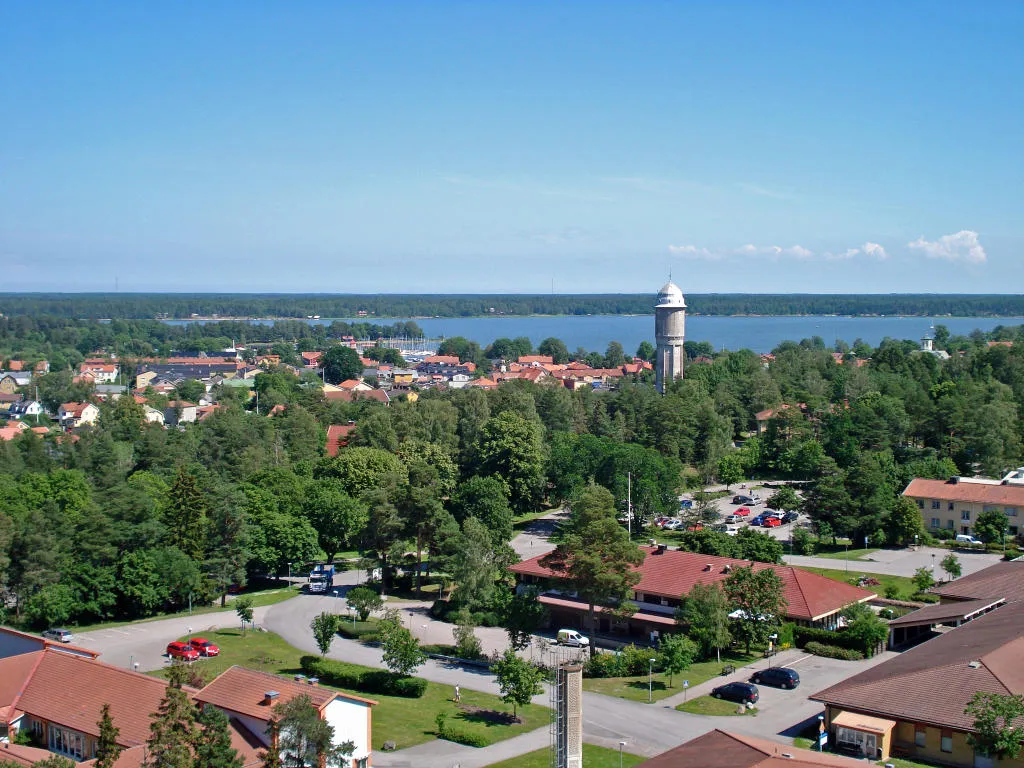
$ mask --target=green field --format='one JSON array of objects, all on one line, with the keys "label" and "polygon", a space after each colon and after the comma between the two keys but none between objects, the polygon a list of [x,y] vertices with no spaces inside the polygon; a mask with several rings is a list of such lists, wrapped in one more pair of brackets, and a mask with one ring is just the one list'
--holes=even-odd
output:
[{"label": "green field", "polygon": [[[101,629],[110,629],[164,619],[189,615],[202,615],[234,610],[231,599],[225,607],[221,607],[219,601],[212,605],[200,606],[194,606],[191,612],[187,610],[173,613],[164,613],[142,619],[128,621],[108,622],[84,625],[72,625],[72,628],[79,632],[91,631]],[[289,587],[284,586],[272,589],[243,593],[243,596],[252,598],[254,607],[271,605],[281,602],[295,596],[300,593],[301,585],[293,585]]]},{"label": "green field", "polygon": [[[620,768],[620,754],[618,750],[601,747],[589,744],[583,744],[583,764],[588,768]],[[512,759],[492,764],[486,768],[549,768],[551,756],[550,749],[540,749]],[[621,767],[629,768],[643,762],[646,758],[626,752],[621,753]]]},{"label": "green field", "polygon": [[[732,664],[739,669],[761,657],[757,654],[748,654],[733,652],[723,653],[721,662],[713,660],[695,663],[687,670],[673,677],[673,687],[669,687],[669,677],[662,673],[655,673],[653,677],[652,694],[655,702],[684,691],[682,685],[684,680],[689,680],[692,687],[719,676],[725,664]],[[648,675],[637,676],[604,678],[583,678],[583,690],[643,702],[648,702]]]},{"label": "green field", "polygon": [[865,561],[869,555],[879,551],[878,548],[862,548],[858,549],[848,549],[850,550],[839,549],[832,551],[816,551],[814,556],[817,557],[840,560],[857,561]]},{"label": "green field", "polygon": [[[548,709],[532,704],[518,710],[520,722],[513,724],[501,723],[513,710],[496,696],[463,688],[461,692],[461,706],[452,702],[453,692],[452,687],[429,682],[425,695],[419,699],[348,692],[376,700],[379,704],[373,708],[373,749],[380,749],[385,741],[394,741],[400,749],[435,739],[435,717],[440,711],[448,714],[448,723],[462,731],[481,735],[490,743],[494,743],[549,724]],[[202,634],[220,647],[220,656],[195,662],[191,667],[208,681],[233,665],[237,665],[290,677],[301,672],[300,659],[304,653],[288,644],[274,633],[249,631],[243,636],[241,629],[225,629]],[[153,674],[166,675],[166,668]]]},{"label": "green field", "polygon": [[741,713],[740,705],[736,703],[714,698],[708,695],[704,695],[676,706],[675,710],[695,714],[713,716],[730,716],[757,715],[757,708],[752,709],[744,707]]}]

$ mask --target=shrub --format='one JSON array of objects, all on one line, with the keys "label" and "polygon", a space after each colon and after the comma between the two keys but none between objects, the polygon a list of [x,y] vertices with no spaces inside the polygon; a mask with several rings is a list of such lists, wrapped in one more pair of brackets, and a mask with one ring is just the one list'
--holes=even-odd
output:
[{"label": "shrub", "polygon": [[930,532],[932,536],[940,541],[952,541],[955,537],[956,533],[954,530],[946,529],[936,529]]},{"label": "shrub", "polygon": [[865,657],[862,652],[855,650],[813,641],[807,643],[803,648],[809,653],[822,657],[846,660],[861,660]]},{"label": "shrub", "polygon": [[898,600],[902,599],[902,593],[897,585],[893,584],[890,584],[886,586],[884,594],[887,599]]},{"label": "shrub", "polygon": [[939,596],[928,592],[916,592],[911,596],[911,600],[919,602],[930,603],[936,603],[940,602]]},{"label": "shrub", "polygon": [[812,642],[824,645],[829,645],[851,650],[860,650],[860,641],[856,638],[845,636],[841,630],[829,630],[806,627],[795,627],[794,632],[795,644],[799,647],[806,648]]},{"label": "shrub", "polygon": [[303,656],[299,664],[305,674],[317,677],[326,684],[337,687],[353,689],[366,693],[397,696],[409,698],[420,698],[426,693],[427,681],[419,678],[405,677],[383,670],[368,670],[359,666],[313,656]]},{"label": "shrub", "polygon": [[778,636],[777,645],[778,649],[784,649],[792,647],[795,642],[795,635],[796,625],[791,622],[784,622],[779,628],[777,632]]},{"label": "shrub", "polygon": [[485,747],[489,745],[487,737],[483,734],[465,731],[455,726],[452,726],[445,723],[438,734],[439,737],[446,740],[472,747]]},{"label": "shrub", "polygon": [[623,667],[621,658],[618,654],[603,652],[597,652],[587,660],[584,666],[584,674],[586,677],[597,678],[618,677],[623,676]]},{"label": "shrub", "polygon": [[792,546],[796,553],[800,555],[813,555],[815,548],[814,540],[809,531],[804,528],[796,528],[792,534]]},{"label": "shrub", "polygon": [[638,647],[631,644],[621,649],[620,656],[623,671],[622,675],[644,675],[648,674],[651,658],[655,659],[653,666],[654,671],[660,671],[663,665],[663,658],[661,653],[655,649]]}]

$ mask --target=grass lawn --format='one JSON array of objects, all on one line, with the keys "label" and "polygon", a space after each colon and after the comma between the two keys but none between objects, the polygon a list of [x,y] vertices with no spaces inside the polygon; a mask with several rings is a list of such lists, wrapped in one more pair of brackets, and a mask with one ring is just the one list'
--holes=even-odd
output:
[{"label": "grass lawn", "polygon": [[[713,660],[695,663],[687,670],[673,677],[673,687],[668,686],[669,680],[667,674],[657,673],[653,676],[652,687],[653,700],[656,701],[683,692],[682,684],[684,680],[689,680],[692,687],[719,676],[724,664],[732,664],[738,668],[746,665],[759,658],[759,654],[723,653],[721,662]],[[583,678],[583,690],[643,702],[648,701],[648,675],[608,678]]]},{"label": "grass lawn", "polygon": [[[583,764],[589,768],[619,768],[620,762],[620,754],[618,750],[601,747],[584,743],[583,748]],[[492,764],[486,768],[549,768],[551,754],[549,749],[540,749],[508,760]],[[646,758],[623,751],[621,757],[621,765],[625,768],[629,768],[645,760]]]},{"label": "grass lawn", "polygon": [[[448,713],[448,723],[463,731],[482,734],[490,744],[548,725],[548,708],[532,704],[518,710],[521,722],[514,724],[498,722],[505,713],[511,714],[512,707],[502,702],[496,696],[462,688],[462,706],[452,702],[453,691],[451,687],[429,682],[425,695],[418,699],[349,692],[379,701],[373,712],[373,749],[380,749],[385,741],[395,741],[399,749],[435,739],[435,717],[438,712]],[[288,644],[274,633],[249,631],[243,636],[240,629],[235,628],[203,633],[204,637],[220,647],[220,656],[194,662],[193,668],[208,680],[234,665],[290,676],[301,672],[299,661],[304,653]],[[153,674],[166,675],[166,668]]]},{"label": "grass lawn", "polygon": [[798,748],[807,749],[816,749],[816,743],[811,739],[803,737],[795,737],[793,740],[793,746]]},{"label": "grass lawn", "polygon": [[704,695],[676,706],[675,710],[695,714],[714,716],[731,716],[754,715],[758,712],[756,707],[752,709],[744,707],[740,713],[740,705],[736,703],[714,698],[708,695]]},{"label": "grass lawn", "polygon": [[824,558],[840,560],[859,561],[864,561],[870,555],[878,551],[878,548],[859,548],[846,550],[842,549],[838,549],[834,551],[816,551],[814,556]]},{"label": "grass lawn", "polygon": [[[164,613],[138,620],[107,622],[84,625],[71,625],[77,632],[83,632],[101,629],[109,629],[164,619],[189,615],[201,615],[234,610],[232,600],[228,601],[226,607],[221,607],[218,599],[214,604],[200,607],[194,606],[192,611],[184,611],[173,613]],[[241,595],[252,599],[254,607],[272,605],[294,597],[300,593],[300,585],[293,585],[289,587],[285,586],[254,592],[246,592]]]},{"label": "grass lawn", "polygon": [[907,599],[917,591],[913,581],[907,577],[873,573],[855,568],[845,569],[825,569],[808,567],[802,569],[812,572],[840,581],[856,583],[857,577],[864,576],[876,579],[880,582],[879,586],[867,587],[883,597],[887,587],[893,585],[898,589],[902,598]]},{"label": "grass lawn", "polygon": [[890,757],[884,760],[874,763],[879,766],[884,766],[890,764],[897,768],[938,768],[939,764],[934,763],[918,762],[900,758]]}]

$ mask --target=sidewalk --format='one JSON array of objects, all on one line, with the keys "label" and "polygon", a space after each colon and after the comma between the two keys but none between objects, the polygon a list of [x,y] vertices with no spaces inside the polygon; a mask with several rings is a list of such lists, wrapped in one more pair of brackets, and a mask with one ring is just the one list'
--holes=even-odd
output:
[{"label": "sidewalk", "polygon": [[402,750],[390,753],[374,751],[373,762],[377,768],[419,768],[424,765],[433,768],[481,768],[537,750],[547,748],[550,743],[549,728],[543,727],[483,748],[475,748],[437,739]]},{"label": "sidewalk", "polygon": [[[769,664],[769,658],[763,658],[738,669],[733,674],[712,678],[700,684],[656,702],[659,706],[673,708],[678,705],[697,697],[710,694],[712,689],[728,682],[747,682],[756,670],[768,668]],[[797,649],[789,649],[775,654],[770,660],[772,666],[786,666],[808,655]],[[683,672],[678,677],[685,679],[687,673]]]}]

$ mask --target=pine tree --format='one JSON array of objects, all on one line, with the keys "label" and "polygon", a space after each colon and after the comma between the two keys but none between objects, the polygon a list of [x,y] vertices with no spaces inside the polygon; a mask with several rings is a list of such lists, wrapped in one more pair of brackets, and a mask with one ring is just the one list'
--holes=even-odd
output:
[{"label": "pine tree", "polygon": [[150,727],[151,733],[147,743],[147,757],[144,768],[198,768],[193,756],[192,747],[196,740],[195,708],[182,686],[185,676],[184,665],[176,665],[171,668],[170,681]]},{"label": "pine tree", "polygon": [[196,720],[199,727],[195,744],[195,760],[197,768],[242,768],[243,761],[231,744],[231,737],[228,729],[229,723],[227,715],[221,710],[211,705],[203,706]]},{"label": "pine tree", "polygon": [[194,476],[183,467],[179,471],[174,483],[169,492],[169,501],[165,513],[165,521],[168,531],[169,541],[196,561],[203,561],[207,517],[206,502]]},{"label": "pine tree", "polygon": [[260,768],[282,768],[282,763],[279,746],[279,739],[280,729],[277,717],[273,717],[270,721],[267,731],[267,735],[269,739],[269,746],[258,754],[261,760]]},{"label": "pine tree", "polygon": [[117,741],[120,731],[114,724],[110,714],[110,704],[104,704],[101,711],[101,717],[98,724],[99,734],[97,745],[95,768],[113,768],[122,750]]}]

